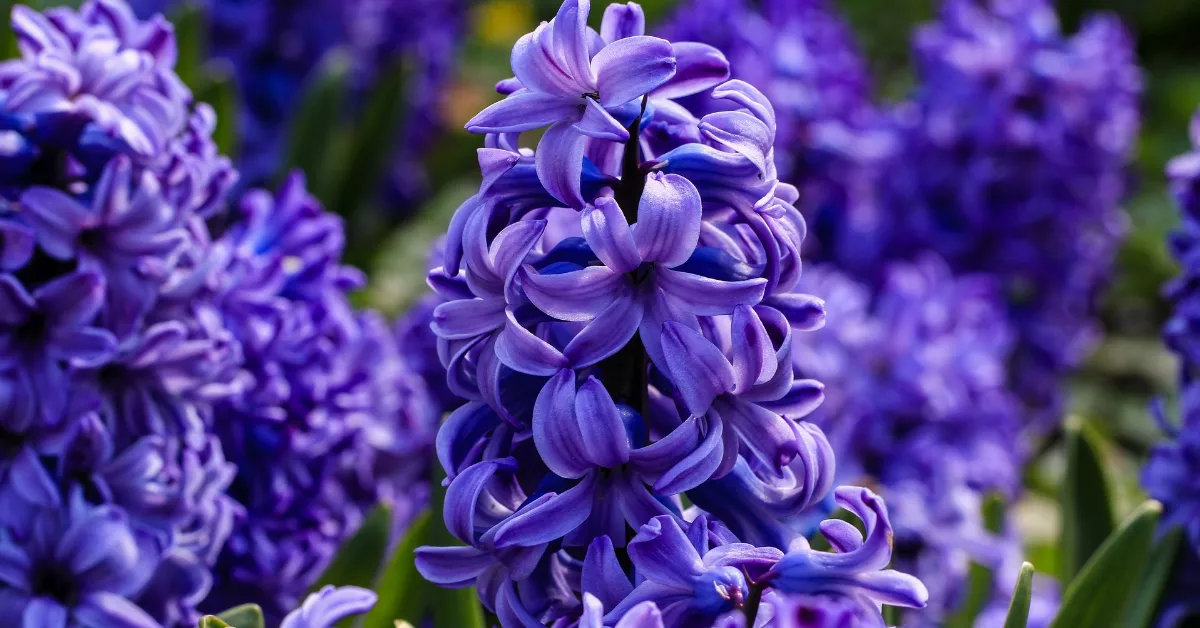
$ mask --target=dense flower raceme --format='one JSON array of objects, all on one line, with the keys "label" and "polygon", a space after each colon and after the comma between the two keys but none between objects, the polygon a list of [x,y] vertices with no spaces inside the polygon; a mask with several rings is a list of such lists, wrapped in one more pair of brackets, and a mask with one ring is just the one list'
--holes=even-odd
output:
[{"label": "dense flower raceme", "polygon": [[[777,113],[776,160],[782,178],[796,185],[802,194],[797,205],[813,223],[815,238],[806,243],[809,258],[822,256],[825,238],[853,239],[859,250],[872,241],[871,224],[877,211],[881,171],[896,147],[894,133],[871,99],[870,77],[849,27],[827,0],[691,0],[682,4],[661,32],[665,38],[700,41],[718,47],[731,61],[733,76],[754,85],[770,99]],[[681,100],[693,113],[700,115],[724,108],[720,102],[701,96]],[[852,215],[854,222],[826,235],[824,223]]]},{"label": "dense flower raceme", "polygon": [[[229,62],[236,77],[243,109],[238,121],[240,139],[238,167],[246,186],[267,184],[279,173],[291,114],[321,62],[350,63],[355,95],[369,91],[391,65],[403,60],[410,78],[406,90],[406,111],[387,188],[389,205],[409,209],[426,189],[421,160],[441,125],[440,98],[453,73],[458,45],[466,20],[466,3],[461,0],[251,0],[206,0],[201,3],[208,13],[211,56]],[[169,12],[184,3],[180,0],[133,0],[140,15]]]},{"label": "dense flower raceme", "polygon": [[235,175],[211,144],[212,111],[192,99],[172,72],[176,48],[169,26],[161,20],[138,22],[120,2],[101,0],[40,14],[18,5],[12,12],[20,57],[0,64],[0,125],[5,149],[0,156],[0,404],[0,430],[6,443],[0,465],[0,488],[5,506],[0,526],[0,552],[4,565],[0,591],[10,615],[29,625],[157,626],[194,622],[196,604],[209,592],[209,566],[224,542],[239,506],[224,494],[234,472],[211,428],[212,405],[241,392],[240,347],[220,323],[212,302],[188,295],[186,257],[203,257],[209,249],[203,217],[217,210]]},{"label": "dense flower raceme", "polygon": [[1200,388],[1197,384],[1197,375],[1200,371],[1200,346],[1197,341],[1200,324],[1200,260],[1197,236],[1200,232],[1200,197],[1196,193],[1200,186],[1200,113],[1193,118],[1191,129],[1192,151],[1169,161],[1167,171],[1172,194],[1182,214],[1181,226],[1169,238],[1171,253],[1180,265],[1180,275],[1167,285],[1164,295],[1173,303],[1172,315],[1164,326],[1163,335],[1168,346],[1181,360],[1180,425],[1173,425],[1162,408],[1155,408],[1154,412],[1169,440],[1154,447],[1142,474],[1142,484],[1149,495],[1164,504],[1164,526],[1183,530],[1185,547],[1164,602],[1163,625],[1173,626],[1190,616],[1200,616],[1196,593],[1200,588],[1200,503],[1196,471],[1200,468]]},{"label": "dense flower raceme", "polygon": [[230,584],[260,568],[282,616],[308,586],[333,545],[350,533],[363,508],[378,496],[400,502],[431,448],[433,423],[419,378],[402,369],[390,329],[373,315],[352,313],[343,294],[356,280],[336,267],[341,226],[317,210],[293,180],[277,205],[261,192],[248,196],[246,218],[214,243],[204,220],[220,212],[236,174],[212,144],[213,112],[192,99],[173,72],[176,42],[161,17],[142,22],[117,0],[98,0],[41,14],[18,6],[12,16],[21,56],[0,66],[0,425],[6,446],[0,461],[0,490],[6,507],[0,517],[0,595],[12,615],[28,625],[151,626],[195,625],[197,604],[214,604]]},{"label": "dense flower raceme", "polygon": [[238,472],[228,492],[246,508],[215,567],[215,588],[204,607],[211,612],[245,602],[260,603],[269,617],[278,617],[296,604],[377,499],[389,500],[398,512],[412,513],[427,475],[437,417],[420,377],[404,368],[393,332],[374,312],[355,313],[348,302],[348,292],[362,285],[361,273],[338,264],[344,241],[341,221],[305,192],[303,176],[293,173],[276,195],[253,189],[240,200],[241,218],[216,244],[209,263],[219,267],[212,288],[229,329],[240,342],[249,383],[246,393],[217,406],[214,424],[228,455],[239,462]]},{"label": "dense flower raceme", "polygon": [[[1119,206],[1127,190],[1127,166],[1137,129],[1141,79],[1129,37],[1114,16],[1093,16],[1070,38],[1060,33],[1052,4],[1046,0],[993,1],[981,6],[975,2],[952,0],[943,6],[940,20],[918,31],[914,42],[919,85],[913,98],[896,112],[901,154],[885,179],[883,217],[897,217],[891,224],[879,224],[895,258],[930,249],[944,257],[956,273],[985,272],[1000,277],[1019,340],[1012,367],[1013,386],[1028,406],[1028,419],[1039,427],[1060,417],[1061,375],[1085,357],[1097,334],[1095,310],[1125,228],[1126,219]],[[858,256],[852,245],[835,252],[834,260]]]},{"label": "dense flower raceme", "polygon": [[809,418],[830,433],[842,481],[868,481],[878,484],[889,502],[896,531],[896,565],[922,579],[930,591],[930,607],[911,623],[936,625],[954,612],[963,599],[970,562],[999,567],[1009,540],[987,532],[981,503],[991,491],[1012,497],[1019,489],[1020,450],[1018,405],[1005,387],[1006,365],[1014,338],[1005,318],[998,283],[989,275],[953,277],[942,260],[928,256],[914,263],[893,263],[879,293],[836,270],[820,265],[808,268],[799,286],[826,301],[829,325],[811,335],[811,342],[792,345],[797,373],[826,383],[826,401]]},{"label": "dense flower raceme", "polygon": [[[772,146],[777,121],[769,100],[744,81],[731,80],[724,55],[705,45],[645,37],[642,10],[634,3],[608,6],[599,33],[587,27],[588,1],[567,0],[552,21],[518,40],[511,57],[515,78],[499,83],[504,99],[475,116],[467,128],[489,134],[479,156],[484,183],[451,220],[442,265],[428,279],[445,302],[435,308],[432,325],[451,391],[468,401],[452,413],[437,435],[437,454],[448,475],[445,525],[465,546],[421,548],[416,563],[427,579],[448,586],[478,585],[480,599],[504,626],[623,626],[744,625],[743,606],[788,626],[790,612],[826,617],[864,617],[881,626],[880,604],[920,607],[928,594],[916,578],[890,570],[892,528],[882,501],[867,489],[841,487],[835,501],[863,522],[866,534],[836,519],[819,526],[835,551],[816,551],[805,541],[834,478],[832,450],[820,428],[800,420],[822,401],[822,384],[794,376],[792,334],[818,328],[824,319],[821,300],[793,291],[800,276],[799,250],[806,224],[792,204],[798,191],[777,179]],[[698,119],[672,99],[697,94],[735,105]],[[519,133],[549,126],[535,151],[518,148]],[[682,509],[685,494],[704,510]]]}]

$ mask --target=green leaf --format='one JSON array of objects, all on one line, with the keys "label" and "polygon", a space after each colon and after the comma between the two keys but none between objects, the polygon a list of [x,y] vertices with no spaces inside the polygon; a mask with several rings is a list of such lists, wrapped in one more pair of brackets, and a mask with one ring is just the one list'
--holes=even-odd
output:
[{"label": "green leaf", "polygon": [[346,156],[338,165],[342,166],[338,182],[332,189],[337,190],[326,205],[328,210],[348,218],[350,223],[349,239],[351,243],[347,248],[347,261],[361,267],[384,234],[374,225],[364,226],[363,206],[366,200],[375,195],[385,174],[396,145],[396,138],[406,112],[405,89],[408,82],[407,62],[401,56],[388,68],[369,97],[361,116],[361,122],[354,131],[352,143]]},{"label": "green leaf", "polygon": [[260,606],[256,604],[244,604],[229,609],[219,614],[219,619],[223,621],[232,628],[264,628],[265,622],[262,610]]},{"label": "green leaf", "polygon": [[201,86],[202,81],[203,65],[207,58],[207,42],[208,32],[207,15],[201,3],[193,0],[189,0],[179,4],[172,14],[171,22],[174,28],[177,50],[176,72],[185,85],[194,90]]},{"label": "green leaf", "polygon": [[1125,612],[1142,582],[1143,571],[1148,561],[1156,525],[1162,512],[1162,505],[1151,499],[1139,506],[1117,531],[1104,542],[1084,565],[1077,576],[1066,589],[1058,615],[1051,628],[1073,628],[1085,626],[1089,628],[1124,627]]},{"label": "green leaf", "polygon": [[0,29],[0,53],[3,59],[12,59],[21,56],[17,47],[17,39],[15,34],[9,26],[9,22],[13,7],[17,3],[12,0],[0,0],[0,9],[3,13],[0,16],[4,22]]},{"label": "green leaf", "polygon": [[330,163],[330,149],[339,130],[343,104],[348,90],[351,67],[351,58],[348,52],[340,48],[335,48],[326,54],[314,75],[291,121],[282,175],[293,169],[301,169],[309,176],[311,190],[323,202],[334,201],[329,196],[326,165]]},{"label": "green leaf", "polygon": [[1140,580],[1141,584],[1132,603],[1126,620],[1122,625],[1131,628],[1145,628],[1150,627],[1157,614],[1160,599],[1178,555],[1183,532],[1177,529],[1166,535],[1156,544],[1151,552],[1145,572]]},{"label": "green leaf", "polygon": [[326,585],[341,586],[351,585],[366,588],[372,587],[387,550],[392,526],[392,510],[386,505],[380,504],[370,512],[355,535],[345,543],[310,591],[314,592]]},{"label": "green leaf", "polygon": [[238,628],[236,627],[231,627],[226,622],[215,616],[207,615],[201,618],[199,622],[199,628]]},{"label": "green leaf", "polygon": [[231,158],[236,157],[238,131],[237,124],[239,113],[239,98],[233,68],[228,62],[218,59],[208,63],[200,86],[196,91],[196,101],[208,103],[214,109],[216,116],[216,128],[213,134],[214,141],[221,153]]},{"label": "green leaf", "polygon": [[435,587],[432,604],[433,627],[438,628],[487,628],[483,610],[474,587],[454,589]]},{"label": "green leaf", "polygon": [[1067,469],[1062,490],[1062,510],[1063,518],[1061,544],[1060,576],[1065,588],[1069,584],[1089,558],[1111,533],[1114,527],[1109,485],[1100,456],[1100,438],[1094,430],[1077,417],[1069,417],[1066,427],[1066,445]]},{"label": "green leaf", "polygon": [[417,571],[415,565],[415,550],[426,543],[432,523],[431,511],[426,511],[415,520],[404,540],[394,553],[378,584],[379,601],[365,617],[362,624],[363,628],[393,628],[396,619],[402,619],[418,626],[429,609],[433,596],[434,585],[426,581]]},{"label": "green leaf", "polygon": [[1034,572],[1033,564],[1025,561],[1021,567],[1013,592],[1005,622],[1004,628],[1026,628],[1032,596],[1032,580]]}]

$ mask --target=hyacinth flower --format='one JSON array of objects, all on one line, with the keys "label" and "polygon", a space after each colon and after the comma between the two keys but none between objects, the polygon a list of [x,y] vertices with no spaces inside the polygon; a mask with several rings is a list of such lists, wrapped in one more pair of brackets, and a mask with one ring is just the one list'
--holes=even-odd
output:
[{"label": "hyacinth flower", "polygon": [[280,628],[331,628],[343,619],[368,612],[379,598],[373,591],[353,586],[334,587],[328,584],[318,591],[307,596],[302,605],[291,612],[283,619]]},{"label": "hyacinth flower", "polygon": [[[725,57],[707,45],[645,37],[642,10],[632,3],[608,8],[598,33],[586,27],[589,3],[568,0],[554,19],[518,41],[513,57],[515,79],[498,84],[503,98],[468,125],[487,134],[479,160],[484,183],[450,220],[441,267],[429,272],[429,283],[444,302],[434,310],[432,326],[449,388],[467,401],[449,416],[437,434],[436,451],[448,478],[443,518],[461,546],[418,548],[416,566],[429,580],[448,587],[476,586],[480,600],[505,627],[556,625],[753,625],[763,592],[786,597],[769,576],[791,551],[807,550],[804,527],[833,481],[833,455],[821,429],[803,420],[821,401],[821,384],[796,376],[792,356],[797,334],[821,327],[822,301],[796,290],[806,224],[794,206],[797,190],[779,181],[774,163],[775,116],[769,99],[747,83],[729,80]],[[880,602],[920,607],[927,594],[917,579],[881,571],[890,557],[885,510],[870,510],[871,544],[860,553],[849,540],[839,548],[844,566],[808,570],[822,595],[847,601],[880,618]],[[754,506],[733,518],[752,540],[740,539],[718,519],[738,509],[684,510],[683,499],[707,494],[716,505],[744,485],[754,490],[727,498]],[[704,94],[729,106],[698,119],[673,99]],[[519,147],[519,133],[550,126],[536,151]]]},{"label": "hyacinth flower", "polygon": [[420,493],[437,416],[418,377],[404,367],[390,329],[373,312],[354,312],[347,295],[363,283],[360,272],[338,264],[345,241],[341,219],[329,213],[306,191],[304,177],[295,172],[274,195],[264,190],[249,190],[240,201],[241,218],[215,244],[214,262],[222,269],[211,284],[224,324],[242,347],[244,373],[249,382],[244,393],[217,405],[214,415],[216,430],[229,456],[240,464],[228,493],[245,508],[214,567],[215,587],[204,607],[216,612],[243,602],[258,602],[273,622],[292,609],[380,497],[390,500],[403,513],[417,508],[407,501]]},{"label": "hyacinth flower", "polygon": [[[1115,16],[1092,16],[1070,37],[1060,32],[1052,3],[1042,0],[978,3],[959,1],[945,3],[938,21],[919,30],[913,41],[919,87],[895,116],[902,149],[883,189],[884,216],[906,216],[903,221],[880,225],[889,244],[884,256],[909,257],[928,249],[942,256],[956,273],[990,272],[1002,280],[1008,314],[1019,334],[1011,369],[1012,387],[1020,396],[1035,432],[1061,419],[1061,378],[1087,356],[1098,335],[1096,303],[1108,281],[1127,220],[1120,206],[1128,191],[1128,165],[1138,126],[1138,101],[1143,84],[1129,37]],[[833,261],[856,257],[853,245],[831,255]]]},{"label": "hyacinth flower", "polygon": [[1197,147],[1200,143],[1200,116],[1194,116],[1189,128],[1192,150],[1169,161],[1166,170],[1172,196],[1181,213],[1181,226],[1168,237],[1169,250],[1180,266],[1180,274],[1165,286],[1164,294],[1173,306],[1162,332],[1166,345],[1179,357],[1180,371],[1179,419],[1177,425],[1169,419],[1159,403],[1151,411],[1168,440],[1153,447],[1141,474],[1141,485],[1149,496],[1163,503],[1162,528],[1180,530],[1183,535],[1180,554],[1161,604],[1159,622],[1166,626],[1182,625],[1190,618],[1200,616],[1195,594],[1200,572],[1200,502],[1197,498],[1195,472],[1200,446],[1200,419],[1197,414],[1199,389],[1195,383],[1199,356],[1196,345],[1198,280],[1197,235],[1200,231],[1200,197],[1196,193],[1200,172]]}]

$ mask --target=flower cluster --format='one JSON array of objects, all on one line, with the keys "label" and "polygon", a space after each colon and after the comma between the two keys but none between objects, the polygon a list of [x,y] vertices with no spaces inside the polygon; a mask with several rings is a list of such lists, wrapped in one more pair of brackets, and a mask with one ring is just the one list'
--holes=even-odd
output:
[{"label": "flower cluster", "polygon": [[1161,407],[1153,409],[1169,440],[1156,446],[1152,451],[1140,478],[1148,495],[1164,504],[1164,527],[1182,529],[1185,547],[1163,605],[1165,609],[1162,625],[1181,625],[1185,617],[1200,616],[1195,594],[1200,587],[1200,528],[1200,481],[1197,474],[1200,469],[1200,386],[1197,379],[1200,367],[1200,347],[1197,342],[1200,319],[1196,304],[1200,301],[1200,246],[1200,195],[1200,117],[1200,112],[1193,119],[1190,130],[1193,150],[1170,161],[1166,168],[1172,194],[1182,214],[1181,227],[1168,239],[1171,251],[1182,273],[1166,286],[1165,295],[1172,303],[1174,311],[1162,330],[1166,344],[1179,357],[1181,368],[1180,425],[1173,426]]},{"label": "flower cluster", "polygon": [[[408,209],[426,190],[421,159],[440,127],[439,99],[443,86],[451,79],[460,35],[465,25],[466,3],[459,0],[304,0],[204,0],[209,24],[209,42],[212,58],[228,61],[237,81],[242,108],[238,121],[240,170],[245,186],[268,184],[279,173],[290,117],[304,93],[310,77],[331,54],[343,55],[350,65],[352,96],[359,100],[399,59],[405,64],[410,83],[406,87],[404,123],[396,142],[398,147],[385,192],[391,205]],[[133,0],[140,15],[149,15],[183,4],[182,0]]]},{"label": "flower cluster", "polygon": [[243,371],[249,384],[245,393],[216,406],[215,429],[229,457],[240,465],[228,493],[245,509],[217,563],[215,588],[204,606],[215,611],[251,600],[262,605],[268,617],[278,617],[292,607],[362,520],[367,510],[382,497],[407,513],[427,474],[437,418],[420,377],[404,368],[394,335],[377,313],[352,311],[347,293],[363,284],[360,272],[338,264],[344,242],[342,223],[305,191],[303,176],[296,172],[274,196],[263,190],[251,190],[242,197],[240,219],[215,245],[208,262],[217,269],[210,284],[228,329],[239,340],[244,358]]},{"label": "flower cluster", "polygon": [[21,57],[0,64],[0,429],[5,444],[0,459],[0,564],[0,593],[13,617],[27,625],[194,626],[198,606],[213,610],[259,586],[273,620],[292,608],[369,505],[381,498],[402,504],[420,491],[436,422],[420,378],[403,368],[393,333],[376,314],[353,312],[345,296],[361,279],[338,265],[342,226],[304,193],[302,178],[291,179],[276,199],[261,190],[245,194],[240,219],[215,239],[206,220],[220,213],[237,174],[212,144],[213,111],[194,101],[173,70],[177,50],[170,26],[160,16],[140,22],[121,0],[90,0],[78,10],[14,8],[13,23]]},{"label": "flower cluster", "polygon": [[0,430],[6,442],[0,464],[0,487],[5,506],[0,528],[0,552],[4,557],[0,590],[12,618],[27,625],[171,625],[194,620],[196,604],[209,592],[209,567],[228,534],[239,506],[224,493],[235,473],[211,427],[214,405],[243,391],[240,346],[221,322],[212,300],[194,297],[188,283],[196,276],[189,260],[203,258],[212,250],[203,218],[216,211],[236,175],[212,145],[213,111],[195,103],[173,72],[176,46],[169,26],[160,18],[141,23],[117,0],[92,0],[78,10],[54,9],[42,14],[17,5],[12,21],[21,57],[0,64],[0,261]]},{"label": "flower cluster", "polygon": [[[823,302],[796,290],[805,222],[793,204],[799,192],[777,178],[773,147],[777,123],[771,101],[745,81],[729,80],[728,60],[712,46],[645,36],[642,10],[634,3],[609,5],[598,33],[587,27],[588,1],[566,0],[554,19],[518,40],[511,55],[515,77],[497,85],[504,98],[469,121],[467,129],[488,135],[479,157],[484,183],[451,220],[442,264],[428,280],[445,302],[435,308],[432,323],[450,390],[467,401],[446,420],[437,435],[437,454],[449,478],[443,517],[450,532],[467,545],[418,549],[417,566],[428,579],[447,586],[477,585],[481,601],[506,626],[631,626],[736,625],[790,612],[882,624],[880,604],[922,607],[928,594],[917,579],[890,569],[892,529],[884,503],[869,490],[846,486],[833,491],[835,501],[862,522],[865,533],[841,520],[826,520],[819,528],[834,551],[816,551],[805,539],[834,478],[833,451],[819,427],[801,420],[822,402],[823,386],[795,374],[793,334],[819,328],[824,318]],[[706,96],[729,104],[699,118],[674,99]],[[518,147],[520,133],[545,127],[536,151]]]},{"label": "flower cluster", "polygon": [[829,325],[812,335],[812,342],[792,346],[797,373],[826,383],[826,402],[809,417],[829,434],[843,479],[875,481],[889,501],[896,532],[896,566],[917,575],[930,590],[930,607],[922,616],[934,624],[953,612],[961,602],[970,561],[997,567],[1003,557],[1004,540],[986,531],[981,502],[990,491],[1012,496],[1019,489],[1020,452],[1014,447],[1020,428],[1018,406],[1005,386],[1006,368],[1014,337],[1005,319],[998,285],[987,275],[954,277],[942,260],[928,255],[915,263],[893,263],[878,294],[831,267],[808,267],[799,287],[826,300]]},{"label": "flower cluster", "polygon": [[[1127,190],[1127,165],[1137,128],[1141,79],[1130,40],[1115,16],[1092,16],[1073,37],[1060,33],[1053,5],[1046,0],[992,1],[983,6],[966,0],[952,0],[943,6],[940,20],[919,30],[914,43],[919,86],[912,99],[895,113],[901,155],[885,179],[885,226],[893,257],[907,257],[929,249],[944,257],[956,273],[988,272],[1002,280],[1009,316],[1020,338],[1011,368],[1012,386],[1027,406],[1027,420],[1040,428],[1061,418],[1061,375],[1084,359],[1098,332],[1094,314],[1127,222],[1119,206]],[[848,248],[834,254],[838,258],[858,255]]]}]

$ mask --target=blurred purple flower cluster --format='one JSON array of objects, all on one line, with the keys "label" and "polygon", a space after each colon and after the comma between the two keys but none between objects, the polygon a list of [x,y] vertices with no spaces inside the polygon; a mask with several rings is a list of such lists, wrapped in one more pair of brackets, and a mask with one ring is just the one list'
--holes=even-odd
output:
[{"label": "blurred purple flower cluster", "polygon": [[[1020,545],[1019,537],[987,532],[980,507],[989,492],[1015,498],[1027,446],[1022,437],[1051,428],[1060,417],[1063,377],[1085,357],[1094,340],[1096,300],[1106,283],[1126,222],[1118,206],[1126,192],[1127,163],[1137,128],[1141,80],[1129,39],[1113,17],[1092,17],[1074,37],[1060,33],[1053,7],[1047,0],[946,1],[937,21],[918,30],[914,43],[918,85],[907,102],[881,109],[871,99],[869,78],[848,29],[824,0],[693,0],[682,5],[663,32],[716,45],[733,61],[733,73],[767,93],[779,113],[775,155],[802,193],[796,205],[814,227],[807,257],[821,263],[801,280],[799,287],[828,301],[830,325],[795,350],[799,373],[827,383],[830,397],[810,419],[827,430],[844,480],[873,479],[888,499],[897,529],[897,565],[921,578],[930,589],[930,609],[917,620],[936,623],[956,609],[970,560],[998,568]],[[708,99],[690,98],[685,104],[697,115],[719,109]]]},{"label": "blurred purple flower cluster", "polygon": [[246,194],[239,219],[215,239],[207,221],[222,212],[237,174],[212,143],[213,111],[193,98],[175,74],[176,46],[170,25],[160,17],[141,22],[121,0],[89,0],[79,10],[14,8],[12,21],[21,57],[0,63],[0,430],[5,444],[0,462],[0,597],[13,620],[31,626],[194,626],[198,611],[249,593],[250,582],[271,597],[260,599],[276,619],[292,608],[369,506],[380,497],[401,503],[424,477],[436,420],[419,377],[404,370],[392,332],[375,314],[353,312],[346,294],[360,279],[338,265],[342,226],[304,193],[302,178],[292,178],[275,199],[261,190]]},{"label": "blurred purple flower cluster", "polygon": [[1179,425],[1173,425],[1162,405],[1152,409],[1169,440],[1155,446],[1142,472],[1141,482],[1148,495],[1164,504],[1163,528],[1182,530],[1184,547],[1163,604],[1164,616],[1159,620],[1163,626],[1183,625],[1186,617],[1200,617],[1200,605],[1194,594],[1200,579],[1200,426],[1200,347],[1197,342],[1200,325],[1200,242],[1200,197],[1196,194],[1200,186],[1200,112],[1191,122],[1190,136],[1193,146],[1192,150],[1171,160],[1166,169],[1172,195],[1181,212],[1181,225],[1169,238],[1170,251],[1180,267],[1180,275],[1165,286],[1165,295],[1172,303],[1173,311],[1163,330],[1164,341],[1180,360]]},{"label": "blurred purple flower cluster", "polygon": [[404,64],[407,77],[405,111],[385,189],[381,190],[387,207],[409,212],[427,191],[422,160],[441,126],[440,98],[455,69],[458,47],[466,21],[466,2],[461,0],[135,0],[131,1],[140,16],[172,11],[194,1],[207,12],[210,57],[227,62],[237,81],[242,108],[239,117],[238,168],[245,186],[267,185],[274,180],[285,155],[288,126],[314,74],[336,54],[350,64],[352,99],[361,100],[396,63]]},{"label": "blurred purple flower cluster", "polygon": [[[479,159],[484,183],[452,218],[441,264],[428,277],[442,301],[431,315],[449,390],[467,401],[442,424],[436,452],[448,476],[444,523],[465,546],[420,548],[416,565],[429,580],[447,586],[477,585],[480,599],[504,626],[586,626],[792,625],[808,616],[882,626],[881,604],[922,607],[928,594],[917,578],[886,568],[892,555],[892,529],[884,502],[867,489],[847,486],[832,491],[832,500],[862,522],[862,529],[833,518],[818,525],[832,551],[809,546],[835,477],[833,451],[820,428],[803,420],[823,399],[823,385],[798,375],[792,357],[801,335],[824,324],[824,303],[797,289],[806,223],[793,204],[800,192],[778,179],[773,156],[777,121],[770,99],[745,81],[729,80],[729,63],[715,47],[646,36],[642,11],[635,3],[610,5],[597,32],[587,26],[588,1],[566,0],[555,18],[518,40],[511,55],[515,77],[497,85],[504,98],[469,121],[468,130],[487,134]],[[701,94],[729,104],[699,117],[675,100]],[[535,150],[518,147],[521,133],[546,128]]]}]

